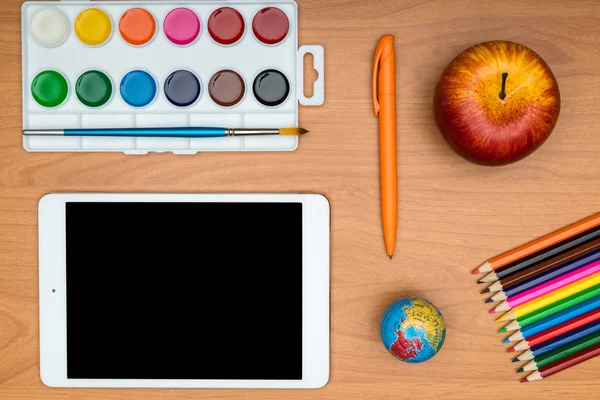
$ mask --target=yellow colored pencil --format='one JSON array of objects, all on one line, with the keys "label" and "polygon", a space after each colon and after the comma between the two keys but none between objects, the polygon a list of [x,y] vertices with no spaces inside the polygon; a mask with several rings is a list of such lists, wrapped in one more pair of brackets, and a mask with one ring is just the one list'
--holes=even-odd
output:
[{"label": "yellow colored pencil", "polygon": [[516,319],[554,303],[592,287],[600,283],[600,271],[590,276],[556,290],[543,296],[537,298],[516,307],[510,312],[500,317],[495,321],[500,322],[509,319]]}]

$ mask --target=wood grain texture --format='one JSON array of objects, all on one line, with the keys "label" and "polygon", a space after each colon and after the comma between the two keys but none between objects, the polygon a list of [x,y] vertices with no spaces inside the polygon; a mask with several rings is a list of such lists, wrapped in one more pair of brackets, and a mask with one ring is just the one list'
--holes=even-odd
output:
[{"label": "wood grain texture", "polygon": [[[470,271],[486,259],[600,210],[600,1],[377,0],[299,0],[301,44],[322,44],[326,50],[326,105],[300,109],[301,125],[311,130],[295,153],[267,154],[253,153],[127,156],[120,154],[26,154],[21,143],[20,0],[0,1],[0,116],[0,398],[5,399],[234,399],[384,399],[479,399],[489,395],[497,398],[582,399],[599,398],[600,359],[589,361],[540,383],[521,384],[500,335]],[[39,379],[37,268],[37,202],[44,193],[69,191],[146,192],[311,192],[324,193],[332,203],[332,355],[330,384],[320,391],[160,390],[67,390],[46,388]],[[490,39],[506,39],[529,45],[549,63],[558,80],[562,95],[562,112],[553,135],[535,154],[517,164],[499,168],[479,167],[455,156],[436,131],[432,119],[432,95],[437,78],[449,61],[466,47]],[[397,253],[392,262],[385,255],[379,213],[377,119],[373,116],[370,81],[372,52],[381,34],[396,35],[400,210]],[[387,304],[402,295],[421,295],[439,306],[448,324],[447,341],[439,355],[423,365],[409,365],[396,361],[384,350],[378,335],[378,321]]]}]

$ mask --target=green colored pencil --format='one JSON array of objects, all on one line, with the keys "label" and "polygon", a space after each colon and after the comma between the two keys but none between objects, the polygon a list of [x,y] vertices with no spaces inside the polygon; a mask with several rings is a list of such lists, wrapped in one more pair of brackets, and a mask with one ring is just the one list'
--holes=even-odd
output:
[{"label": "green colored pencil", "polygon": [[529,314],[523,316],[511,322],[512,323],[506,326],[507,330],[514,329],[520,329],[562,311],[588,300],[600,296],[600,284],[599,284],[555,303],[542,308]]},{"label": "green colored pencil", "polygon": [[536,358],[528,363],[516,372],[532,371],[536,370],[552,363],[560,360],[571,355],[600,343],[600,332],[587,336],[570,344]]}]

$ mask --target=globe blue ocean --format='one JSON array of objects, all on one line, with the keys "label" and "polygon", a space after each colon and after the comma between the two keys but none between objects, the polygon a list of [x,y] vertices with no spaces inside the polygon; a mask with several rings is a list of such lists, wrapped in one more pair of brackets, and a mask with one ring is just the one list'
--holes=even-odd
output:
[{"label": "globe blue ocean", "polygon": [[411,363],[416,363],[429,360],[438,353],[444,342],[446,331],[444,319],[439,310],[431,303],[426,300],[415,297],[410,297],[398,299],[386,309],[381,322],[381,335],[384,345],[390,354],[400,360]]}]

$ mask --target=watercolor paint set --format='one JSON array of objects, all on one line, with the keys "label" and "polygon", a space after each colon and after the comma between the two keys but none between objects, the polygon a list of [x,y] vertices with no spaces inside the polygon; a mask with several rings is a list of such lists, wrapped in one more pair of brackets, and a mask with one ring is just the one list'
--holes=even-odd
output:
[{"label": "watercolor paint set", "polygon": [[[277,128],[298,126],[298,105],[321,105],[324,100],[324,52],[321,46],[314,45],[298,47],[298,10],[295,1],[286,0],[270,1],[103,1],[63,0],[24,3],[22,10],[23,82],[23,129],[78,129],[212,126],[231,128]],[[123,152],[129,154],[145,154],[149,152],[172,152],[178,154],[193,154],[204,151],[291,151],[296,149],[299,139],[294,136],[270,136],[203,138],[101,137],[32,135],[23,137],[24,148],[29,151],[102,152]],[[318,77],[314,84],[314,94],[309,98],[304,96],[304,55],[312,53]]]}]

